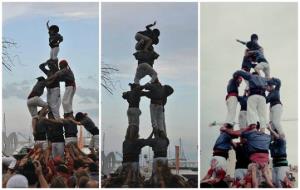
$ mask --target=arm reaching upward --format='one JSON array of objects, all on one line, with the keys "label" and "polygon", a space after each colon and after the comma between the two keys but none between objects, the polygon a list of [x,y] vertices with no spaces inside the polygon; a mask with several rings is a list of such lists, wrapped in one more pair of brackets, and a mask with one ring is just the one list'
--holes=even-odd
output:
[{"label": "arm reaching upward", "polygon": [[242,41],[238,39],[236,39],[236,41],[244,45],[246,45],[246,42]]},{"label": "arm reaching upward", "polygon": [[156,21],[153,22],[155,23],[147,25],[146,28],[147,30],[151,30],[151,26],[152,27],[156,25]]},{"label": "arm reaching upward", "polygon": [[49,24],[49,19],[46,24],[48,31],[50,27]]}]

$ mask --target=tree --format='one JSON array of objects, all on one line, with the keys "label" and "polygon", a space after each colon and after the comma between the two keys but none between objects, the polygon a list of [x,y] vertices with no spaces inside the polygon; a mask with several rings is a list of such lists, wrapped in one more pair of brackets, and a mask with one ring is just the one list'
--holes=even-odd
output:
[{"label": "tree", "polygon": [[17,57],[18,59],[18,56],[17,55],[13,55],[10,50],[15,48],[17,47],[17,43],[15,41],[4,38],[2,40],[2,64],[7,70],[12,71],[12,67],[15,65],[14,62]]},{"label": "tree", "polygon": [[110,66],[107,64],[102,64],[101,67],[101,86],[105,89],[111,94],[113,94],[113,91],[115,87],[113,77],[112,79],[112,74],[119,71],[119,70],[115,68]]}]

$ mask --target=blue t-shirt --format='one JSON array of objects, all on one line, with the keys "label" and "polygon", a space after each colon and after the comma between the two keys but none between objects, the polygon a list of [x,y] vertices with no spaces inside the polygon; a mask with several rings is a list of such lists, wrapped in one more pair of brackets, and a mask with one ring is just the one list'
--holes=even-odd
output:
[{"label": "blue t-shirt", "polygon": [[285,157],[287,156],[286,151],[286,141],[283,139],[279,139],[281,138],[274,140],[270,145],[271,156],[272,158],[275,157]]},{"label": "blue t-shirt", "polygon": [[271,136],[261,132],[257,131],[243,131],[241,137],[246,139],[247,140],[246,144],[248,148],[248,151],[251,155],[251,153],[262,152],[268,152],[270,146],[271,140]]},{"label": "blue t-shirt", "polygon": [[221,133],[217,139],[214,146],[214,149],[224,150],[227,151],[231,149],[231,143],[232,137],[228,134],[225,132],[221,132]]}]

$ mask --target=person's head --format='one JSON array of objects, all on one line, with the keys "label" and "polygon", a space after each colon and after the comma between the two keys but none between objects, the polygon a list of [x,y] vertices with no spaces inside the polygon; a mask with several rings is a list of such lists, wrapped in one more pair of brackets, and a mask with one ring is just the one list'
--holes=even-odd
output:
[{"label": "person's head", "polygon": [[164,85],[164,89],[166,93],[167,96],[171,95],[174,91],[174,90],[171,86],[167,85]]},{"label": "person's head", "polygon": [[86,188],[86,184],[89,182],[89,177],[85,176],[84,176],[80,178],[78,183],[78,187],[81,188]]},{"label": "person's head", "polygon": [[86,113],[78,112],[75,116],[75,120],[78,121],[80,121],[86,117],[88,115]]},{"label": "person's head", "polygon": [[90,178],[89,177],[88,173],[84,170],[80,170],[80,171],[75,172],[75,174],[77,181],[77,185],[78,187],[81,178],[84,177]]},{"label": "person's head", "polygon": [[58,176],[53,177],[51,182],[50,184],[50,188],[67,188],[67,185],[64,178],[62,176],[56,175]]},{"label": "person's head", "polygon": [[79,170],[84,168],[84,164],[82,160],[80,159],[76,159],[75,161],[74,159],[73,167],[75,171]]},{"label": "person's head", "polygon": [[33,162],[30,160],[26,162],[23,167],[21,171],[20,170],[20,174],[24,175],[27,179],[28,180],[28,184],[29,186],[33,186],[37,184],[38,180],[38,179],[35,173],[35,168]]},{"label": "person's head", "polygon": [[95,180],[89,180],[86,184],[86,186],[84,187],[89,188],[99,188],[99,182]]},{"label": "person's head", "polygon": [[226,123],[224,126],[226,129],[233,130],[234,126],[232,124]]},{"label": "person's head", "polygon": [[59,31],[59,27],[56,25],[51,25],[49,28],[49,33],[54,34],[54,33],[58,33]]},{"label": "person's head", "polygon": [[260,122],[257,122],[256,126],[256,130],[260,130]]},{"label": "person's head", "polygon": [[88,168],[89,172],[93,172],[98,173],[99,171],[98,165],[95,163],[93,162],[88,164]]},{"label": "person's head", "polygon": [[138,131],[138,126],[133,125],[129,125],[127,129],[126,135],[125,138],[127,140],[133,140],[138,139],[139,136]]},{"label": "person's head", "polygon": [[16,174],[12,176],[11,176],[7,182],[6,187],[7,188],[27,188],[29,187],[27,178],[24,175]]},{"label": "person's head", "polygon": [[141,85],[133,83],[129,83],[130,88],[131,90],[138,89],[138,87]]},{"label": "person's head", "polygon": [[257,42],[258,40],[258,35],[256,34],[252,34],[250,38],[252,42]]},{"label": "person's head", "polygon": [[272,85],[267,85],[266,91],[267,90],[269,92],[271,92],[274,88],[274,86]]},{"label": "person's head", "polygon": [[154,29],[152,30],[154,35],[157,37],[161,34],[160,33],[159,29]]},{"label": "person's head", "polygon": [[42,76],[40,76],[36,78],[39,82],[41,81],[45,81],[45,78]]},{"label": "person's head", "polygon": [[242,80],[242,76],[241,78],[240,76],[236,78],[236,82],[238,85],[241,84]]},{"label": "person's head", "polygon": [[47,59],[47,64],[50,70],[55,72],[59,70],[58,65],[58,59],[49,59],[48,61]]},{"label": "person's head", "polygon": [[72,176],[68,178],[67,182],[67,186],[70,188],[75,188],[76,186],[76,180],[75,176]]},{"label": "person's head", "polygon": [[67,68],[69,65],[67,61],[65,60],[61,60],[59,63],[59,68],[62,69]]}]

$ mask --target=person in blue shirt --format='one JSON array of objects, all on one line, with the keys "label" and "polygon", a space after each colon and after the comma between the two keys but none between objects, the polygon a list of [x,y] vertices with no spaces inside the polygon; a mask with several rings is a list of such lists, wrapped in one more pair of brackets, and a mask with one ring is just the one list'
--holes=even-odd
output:
[{"label": "person in blue shirt", "polygon": [[269,79],[259,76],[257,72],[249,73],[242,70],[238,70],[240,71],[236,71],[233,75],[233,78],[236,78],[241,77],[249,82],[249,94],[247,102],[247,122],[248,126],[251,125],[256,125],[257,121],[257,117],[258,118],[263,132],[266,127],[267,121],[266,115],[267,113],[265,92],[267,87],[270,82],[270,79]]},{"label": "person in blue shirt", "polygon": [[225,100],[226,98],[227,113],[225,123],[225,125],[231,125],[233,126],[235,122],[236,112],[236,110],[238,102],[238,88],[242,81],[242,79],[241,77],[237,77],[229,80],[227,87],[227,94]]},{"label": "person in blue shirt", "polygon": [[259,131],[260,126],[258,122],[257,125],[251,125],[244,129],[236,131],[230,130],[224,127],[221,128],[221,131],[227,133],[228,135],[239,136],[243,139],[241,140],[244,141],[247,148],[247,152],[248,152],[252,167],[252,185],[257,188],[259,187],[260,181],[258,180],[258,176],[256,175],[257,171],[261,171],[263,176],[265,179],[268,186],[269,187],[274,187],[270,173],[268,168],[269,156],[269,148],[271,141],[271,136],[266,134],[263,132]]},{"label": "person in blue shirt", "polygon": [[284,136],[280,135],[276,129],[272,127],[274,127],[274,125],[269,125],[268,128],[272,137],[272,141],[270,145],[270,149],[272,160],[272,166],[273,164],[272,171],[272,178],[273,182],[278,188],[291,187],[291,183],[287,175],[289,170],[287,158],[286,147],[286,140]]},{"label": "person in blue shirt", "polygon": [[266,98],[267,103],[270,103],[270,120],[275,129],[277,130],[279,134],[284,136],[285,135],[281,125],[281,118],[283,110],[283,107],[280,98],[280,91],[281,83],[280,79],[274,78],[272,78],[270,82],[270,85],[267,86],[267,91],[269,92]]},{"label": "person in blue shirt", "polygon": [[257,64],[254,68],[254,70],[259,74],[261,69],[264,73],[266,78],[270,78],[270,68],[269,64],[264,55],[264,53],[263,49],[258,43],[258,35],[256,34],[252,34],[250,38],[250,41],[246,42],[244,42],[240,40],[237,39],[237,43],[238,42],[246,46],[250,51],[248,51],[248,54],[250,54],[254,56],[255,57],[254,61],[258,63]]}]

